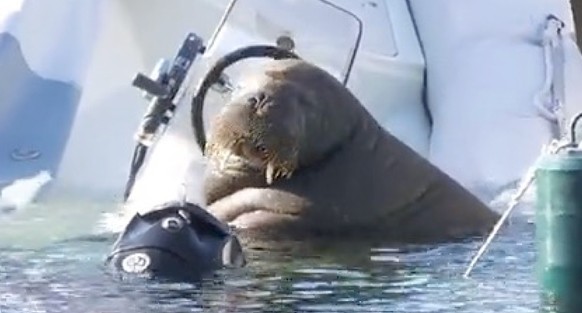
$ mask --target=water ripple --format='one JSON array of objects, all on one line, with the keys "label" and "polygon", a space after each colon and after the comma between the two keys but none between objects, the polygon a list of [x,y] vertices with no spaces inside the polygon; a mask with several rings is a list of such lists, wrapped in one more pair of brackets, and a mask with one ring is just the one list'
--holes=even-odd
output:
[{"label": "water ripple", "polygon": [[262,251],[250,251],[247,268],[219,272],[216,276],[197,285],[168,283],[126,279],[120,280],[108,275],[103,266],[103,258],[110,246],[112,239],[94,238],[62,241],[42,248],[28,249],[5,248],[0,250],[0,313],[63,313],[236,312],[407,312],[411,313],[432,312],[488,312],[503,313],[538,312],[539,304],[533,270],[535,259],[533,225],[526,223],[514,223],[504,229],[475,269],[470,279],[463,279],[462,274],[481,242],[477,241],[431,246],[359,248],[358,253],[351,245],[338,250],[319,248],[298,258],[286,252]]}]

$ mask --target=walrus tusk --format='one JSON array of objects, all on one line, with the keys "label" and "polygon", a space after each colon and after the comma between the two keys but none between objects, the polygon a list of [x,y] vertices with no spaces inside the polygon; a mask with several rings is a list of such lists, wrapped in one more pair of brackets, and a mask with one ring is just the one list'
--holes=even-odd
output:
[{"label": "walrus tusk", "polygon": [[273,162],[268,162],[266,170],[266,181],[268,185],[271,185],[273,183],[275,176],[274,178],[275,170],[275,164],[274,166]]}]

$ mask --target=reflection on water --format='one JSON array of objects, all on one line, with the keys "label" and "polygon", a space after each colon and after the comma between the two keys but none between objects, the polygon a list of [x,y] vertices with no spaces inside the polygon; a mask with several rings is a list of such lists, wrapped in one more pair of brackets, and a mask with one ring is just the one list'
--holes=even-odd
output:
[{"label": "reflection on water", "polygon": [[476,241],[426,247],[421,246],[397,249],[393,247],[369,247],[355,243],[309,247],[300,243],[284,245],[274,251],[248,250],[249,266],[242,269],[223,271],[197,285],[122,279],[106,271],[102,264],[114,237],[102,237],[68,240],[30,249],[0,248],[0,313],[42,312],[109,313],[168,312],[450,312],[539,312],[539,304],[534,272],[534,226],[516,217],[500,234],[468,280],[461,277],[472,255],[482,242]]}]

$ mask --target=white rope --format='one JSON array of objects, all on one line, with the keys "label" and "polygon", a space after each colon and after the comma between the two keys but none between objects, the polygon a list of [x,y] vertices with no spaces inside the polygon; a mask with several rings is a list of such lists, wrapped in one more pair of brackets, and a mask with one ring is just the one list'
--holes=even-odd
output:
[{"label": "white rope", "polygon": [[506,210],[502,215],[481,247],[471,261],[463,276],[464,278],[468,278],[468,277],[480,258],[484,254],[503,224],[510,215],[513,210],[519,203],[521,199],[532,185],[535,180],[536,175],[535,174],[538,168],[538,164],[543,157],[549,154],[554,154],[563,148],[568,146],[570,142],[561,142],[557,140],[552,140],[549,145],[544,147],[541,154],[530,168],[524,177],[521,181],[517,190],[510,201]]},{"label": "white rope", "polygon": [[505,221],[510,215],[513,210],[517,205],[523,196],[529,188],[533,183],[535,179],[535,173],[537,169],[537,161],[536,166],[532,166],[521,182],[519,187],[517,191],[514,195],[509,203],[508,207],[496,224],[484,243],[476,254],[471,261],[463,276],[464,278],[468,278],[468,277],[482,255],[484,254]]},{"label": "white rope", "polygon": [[[562,43],[561,33],[564,23],[553,15],[548,17],[543,34],[542,43],[544,53],[545,71],[545,77],[542,90],[537,94],[534,100],[536,106],[540,114],[546,119],[559,125],[561,136],[564,136],[564,130],[561,106],[563,105],[564,93],[564,55]],[[553,139],[550,144],[544,148],[540,156],[529,169],[521,181],[516,192],[512,197],[507,208],[493,228],[486,240],[471,261],[463,276],[464,278],[468,277],[482,255],[484,254],[503,224],[507,219],[535,180],[535,173],[537,169],[539,160],[544,156],[548,154],[555,153],[564,145]]]},{"label": "white rope", "polygon": [[186,205],[188,201],[188,187],[186,182],[182,182],[180,190],[180,202],[182,206],[186,206]]},{"label": "white rope", "polygon": [[542,89],[534,98],[534,103],[540,114],[542,116],[552,122],[557,123],[563,123],[561,116],[561,106],[563,105],[564,93],[564,85],[563,81],[564,69],[564,55],[562,43],[561,31],[565,24],[554,16],[550,16],[547,20],[546,26],[543,33],[542,39],[542,43],[544,55],[545,73],[545,77]]}]

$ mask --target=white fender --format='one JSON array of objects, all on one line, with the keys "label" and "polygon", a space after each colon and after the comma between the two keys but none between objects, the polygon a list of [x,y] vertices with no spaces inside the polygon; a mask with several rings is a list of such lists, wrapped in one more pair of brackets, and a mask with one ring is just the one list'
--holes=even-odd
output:
[{"label": "white fender", "polygon": [[427,100],[433,122],[429,159],[465,186],[479,194],[483,191],[491,192],[519,179],[539,154],[542,146],[554,136],[553,128],[555,123],[545,118],[535,105],[536,96],[543,87],[545,78],[545,65],[542,44],[542,36],[547,16],[552,13],[566,23],[565,32],[572,33],[572,14],[567,0],[475,0],[467,1],[445,0],[410,0],[411,8],[422,43],[427,64]]},{"label": "white fender", "polygon": [[53,79],[68,83],[82,84],[86,76],[88,66],[91,60],[94,43],[98,37],[103,0],[86,0],[82,1],[70,0],[4,0],[0,10],[8,9],[7,13],[13,12],[9,18],[4,19],[0,18],[0,31],[5,31],[17,38],[22,48],[24,56],[32,70],[38,73],[45,78]]},{"label": "white fender", "polygon": [[[0,5],[0,195],[3,188],[22,179],[27,179],[43,173],[48,177],[57,176],[72,128],[92,55],[94,44],[98,36],[99,25],[103,0],[88,0],[84,1],[66,0],[45,1],[41,0],[3,0]],[[22,198],[31,200],[44,183]],[[12,202],[28,202],[14,199],[14,193],[10,191]]]}]

